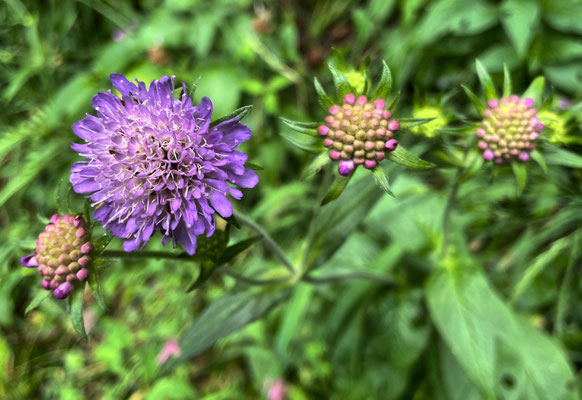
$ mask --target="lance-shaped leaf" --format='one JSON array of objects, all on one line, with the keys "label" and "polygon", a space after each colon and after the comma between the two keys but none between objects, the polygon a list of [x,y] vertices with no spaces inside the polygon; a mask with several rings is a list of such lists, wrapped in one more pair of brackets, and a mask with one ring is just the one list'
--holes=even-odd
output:
[{"label": "lance-shaped leaf", "polygon": [[383,59],[382,63],[383,65],[382,74],[379,83],[373,94],[372,92],[371,99],[386,98],[390,92],[392,88],[393,81],[391,72],[386,62]]},{"label": "lance-shaped leaf", "polygon": [[105,301],[101,284],[100,277],[100,270],[99,266],[102,262],[102,260],[98,259],[93,261],[94,268],[92,268],[89,277],[88,283],[92,293],[100,307],[103,311],[107,311],[108,308]]},{"label": "lance-shaped leaf", "polygon": [[245,167],[249,168],[255,171],[260,171],[265,169],[261,166],[257,164],[250,162],[246,161],[248,162],[245,162]]},{"label": "lance-shaped leaf", "polygon": [[391,109],[398,100],[400,95],[400,90],[394,91],[391,95],[386,98],[386,107],[387,109]]},{"label": "lance-shaped leaf", "polygon": [[85,330],[83,316],[83,301],[84,285],[79,285],[79,287],[75,288],[69,298],[69,311],[72,323],[74,328],[77,333],[83,340],[88,341],[88,338]]},{"label": "lance-shaped leaf", "polygon": [[113,237],[113,233],[108,232],[106,233],[100,237],[94,240],[92,240],[93,246],[93,256],[97,256],[99,255],[104,251],[111,241]]},{"label": "lance-shaped leaf", "polygon": [[504,62],[504,71],[503,92],[503,96],[505,97],[509,97],[512,93],[512,84],[510,72],[506,64]]},{"label": "lance-shaped leaf", "polygon": [[317,78],[315,76],[314,81],[314,83],[315,89],[319,99],[320,104],[325,111],[327,112],[331,106],[335,104],[334,100],[330,97],[328,96]]},{"label": "lance-shaped leaf", "polygon": [[540,166],[546,175],[547,175],[548,172],[547,165],[543,156],[539,151],[535,150],[530,153],[530,154],[533,160],[535,160]]},{"label": "lance-shaped leaf", "polygon": [[314,159],[304,170],[301,175],[301,179],[304,180],[310,177],[315,174],[325,166],[331,162],[328,152],[322,152],[314,158]]},{"label": "lance-shaped leaf", "polygon": [[251,110],[253,106],[254,105],[248,105],[242,107],[235,110],[230,114],[226,116],[220,118],[216,120],[211,122],[209,126],[211,128],[222,122],[235,118],[242,120]]},{"label": "lance-shaped leaf", "polygon": [[545,82],[545,78],[543,76],[539,76],[532,81],[530,85],[524,93],[523,92],[522,98],[527,98],[529,97],[533,99],[536,107],[541,107],[542,103],[542,94]]},{"label": "lance-shaped leaf", "polygon": [[484,162],[483,155],[477,151],[473,151],[468,154],[467,158],[464,163],[465,168],[458,178],[458,182],[464,182],[468,180],[476,174],[481,168]]},{"label": "lance-shaped leaf", "polygon": [[287,295],[289,291],[264,291],[248,290],[231,293],[227,293],[212,303],[189,328],[185,330],[179,341],[181,352],[180,356],[169,359],[161,368],[160,375],[165,374],[181,363],[201,353],[211,347],[219,340],[239,330],[248,324],[260,318],[271,310]]},{"label": "lance-shaped leaf", "polygon": [[339,175],[337,176],[332,183],[330,188],[322,200],[321,205],[323,206],[334,200],[338,198],[346,187],[350,180],[353,174],[346,176]]},{"label": "lance-shaped leaf", "polygon": [[436,166],[435,164],[425,161],[421,159],[415,155],[411,153],[402,146],[398,145],[394,151],[388,153],[387,158],[394,162],[410,168],[417,169],[426,169],[431,168]]},{"label": "lance-shaped leaf", "polygon": [[497,99],[497,93],[495,87],[491,78],[489,74],[485,68],[478,59],[476,61],[476,66],[477,74],[483,88],[484,93],[487,100],[493,99]]},{"label": "lance-shaped leaf", "polygon": [[240,241],[232,245],[227,247],[221,255],[218,260],[218,265],[222,265],[231,261],[235,257],[252,246],[252,245],[261,240],[262,240],[262,236],[253,236],[253,237],[246,239]]},{"label": "lance-shaped leaf", "polygon": [[377,186],[381,189],[387,194],[393,197],[395,197],[395,196],[391,190],[389,184],[388,179],[383,169],[378,165],[373,169],[373,172],[374,180]]},{"label": "lance-shaped leaf", "polygon": [[196,279],[186,290],[188,293],[202,286],[212,275],[217,268],[217,264],[207,259],[200,262],[200,269],[198,277]]},{"label": "lance-shaped leaf", "polygon": [[62,215],[68,214],[72,214],[71,204],[71,195],[72,187],[68,180],[61,179],[57,185],[55,192],[55,202],[57,207],[57,211]]},{"label": "lance-shaped leaf", "polygon": [[407,129],[425,124],[437,118],[435,117],[431,117],[433,118],[399,118],[398,120],[400,123],[400,128],[403,129]]},{"label": "lance-shaped leaf", "polygon": [[328,66],[333,78],[334,84],[336,88],[337,97],[339,101],[342,101],[345,95],[350,93],[354,93],[354,90],[345,76],[335,68],[331,65]]},{"label": "lance-shaped leaf", "polygon": [[474,108],[479,116],[483,115],[483,113],[485,110],[485,105],[481,99],[476,95],[466,86],[465,85],[461,85],[463,89],[469,98]]},{"label": "lance-shaped leaf", "polygon": [[294,130],[294,131],[315,137],[318,137],[317,129],[320,124],[316,122],[304,122],[294,121],[281,117],[280,116],[281,121],[287,126]]},{"label": "lance-shaped leaf", "polygon": [[42,290],[44,291],[39,291],[37,294],[26,308],[25,311],[25,315],[26,315],[30,312],[39,307],[41,303],[49,297],[52,293],[50,291],[46,291]]},{"label": "lance-shaped leaf", "polygon": [[517,190],[517,197],[521,196],[526,185],[527,179],[527,169],[525,163],[520,162],[516,161],[512,163],[512,167],[514,175],[516,180]]},{"label": "lance-shaped leaf", "polygon": [[320,138],[306,135],[293,130],[284,130],[279,131],[280,136],[288,142],[298,148],[309,152],[318,154],[321,152],[326,150],[323,146]]},{"label": "lance-shaped leaf", "polygon": [[582,157],[579,155],[569,151],[555,147],[551,146],[547,146],[546,151],[546,156],[545,158],[548,164],[553,165],[559,165],[574,168],[582,168]]}]

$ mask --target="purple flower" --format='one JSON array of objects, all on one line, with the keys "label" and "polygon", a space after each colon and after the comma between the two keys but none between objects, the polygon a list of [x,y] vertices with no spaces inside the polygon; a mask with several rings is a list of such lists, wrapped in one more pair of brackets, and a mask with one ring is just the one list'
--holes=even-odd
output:
[{"label": "purple flower", "polygon": [[242,192],[226,183],[252,189],[258,182],[258,176],[250,169],[244,167],[248,155],[234,149],[251,137],[251,130],[235,118],[222,122],[211,128],[212,102],[205,96],[197,107],[187,95],[184,83],[182,99],[174,99],[174,79],[166,76],[152,82],[148,89],[144,82],[131,83],[122,74],[111,74],[111,83],[121,94],[121,98],[109,92],[95,94],[92,104],[98,116],[88,115],[73,125],[73,131],[87,144],[73,144],[72,148],[89,161],[73,163],[70,179],[76,193],[88,193],[96,209],[94,217],[116,236],[125,239],[124,249],[129,252],[144,246],[155,231],[160,230],[163,235],[162,243],[166,245],[171,238],[175,248],[179,242],[190,255],[196,251],[196,236],[205,232],[210,237],[215,229],[214,212],[226,218],[232,215],[232,205],[226,194],[236,199],[242,198]]}]

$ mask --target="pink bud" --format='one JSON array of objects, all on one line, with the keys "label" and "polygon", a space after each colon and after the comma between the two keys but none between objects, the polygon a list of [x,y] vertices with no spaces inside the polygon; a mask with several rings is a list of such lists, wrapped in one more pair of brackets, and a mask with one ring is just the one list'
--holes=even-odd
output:
[{"label": "pink bud", "polygon": [[46,280],[43,280],[41,283],[42,288],[46,290],[50,290],[50,282]]},{"label": "pink bud", "polygon": [[489,149],[487,149],[483,154],[483,158],[488,161],[492,160],[494,157],[494,156],[493,152]]},{"label": "pink bud", "polygon": [[386,105],[386,101],[383,99],[375,99],[373,103],[376,109],[378,110],[382,110]]},{"label": "pink bud", "polygon": [[382,114],[382,117],[386,119],[387,119],[391,118],[392,114],[390,110],[384,110]]},{"label": "pink bud", "polygon": [[87,280],[89,276],[89,270],[85,268],[83,268],[77,272],[76,276],[79,280],[83,282]]},{"label": "pink bud", "polygon": [[366,96],[362,95],[357,97],[357,104],[361,106],[363,106],[367,103],[367,99]]},{"label": "pink bud", "polygon": [[366,159],[364,162],[364,167],[367,169],[372,169],[376,167],[377,165],[377,161],[372,159]]},{"label": "pink bud", "polygon": [[533,107],[535,103],[535,102],[532,98],[528,97],[523,100],[523,103],[528,107]]},{"label": "pink bud", "polygon": [[479,127],[476,131],[476,136],[479,138],[483,138],[485,136],[486,132],[484,129],[480,128]]},{"label": "pink bud", "polygon": [[519,96],[515,95],[512,95],[510,98],[511,102],[516,103],[520,102],[519,101]]},{"label": "pink bud", "polygon": [[541,123],[537,123],[535,126],[535,129],[539,132],[543,131],[545,129],[545,125]]},{"label": "pink bud", "polygon": [[331,150],[329,155],[331,160],[332,160],[336,161],[340,159],[340,152],[336,150]]},{"label": "pink bud", "polygon": [[77,238],[81,238],[82,237],[86,234],[86,230],[83,228],[79,228],[77,229],[75,234]]},{"label": "pink bud", "polygon": [[528,161],[530,157],[528,153],[527,152],[523,152],[519,155],[519,159],[523,162],[527,162]]},{"label": "pink bud", "polygon": [[328,138],[323,141],[323,146],[326,147],[330,147],[333,145],[334,141],[331,139]]},{"label": "pink bud", "polygon": [[88,254],[92,252],[93,248],[93,246],[91,242],[87,242],[83,244],[81,248],[81,253],[84,254]]},{"label": "pink bud", "polygon": [[530,134],[530,137],[529,135],[530,140],[534,140],[538,139],[539,135],[537,132],[534,132]]},{"label": "pink bud", "polygon": [[392,131],[395,131],[400,129],[400,122],[396,120],[393,120],[389,122],[388,129]]},{"label": "pink bud", "polygon": [[395,150],[398,144],[398,141],[394,139],[389,139],[385,144],[385,149],[391,151]]},{"label": "pink bud", "polygon": [[498,101],[495,99],[490,99],[488,102],[488,106],[491,108],[495,108],[498,107]]},{"label": "pink bud", "polygon": [[64,282],[57,287],[54,292],[54,296],[58,299],[64,299],[69,296],[72,291],[74,287],[70,282]]},{"label": "pink bud", "polygon": [[340,175],[344,176],[348,176],[354,169],[355,168],[354,163],[352,160],[341,160],[339,163],[338,171]]},{"label": "pink bud", "polygon": [[329,127],[325,125],[320,125],[317,130],[319,135],[321,136],[325,136],[327,135],[329,131]]},{"label": "pink bud", "polygon": [[385,157],[385,153],[383,152],[376,152],[375,157],[378,161],[382,161]]},{"label": "pink bud", "polygon": [[329,113],[333,115],[337,114],[341,110],[340,106],[336,105],[333,105],[329,107]]},{"label": "pink bud", "polygon": [[178,357],[181,353],[181,349],[179,343],[176,339],[170,339],[165,342],[162,352],[158,355],[157,360],[158,364],[163,364],[171,357]]},{"label": "pink bud", "polygon": [[480,149],[484,150],[488,148],[488,144],[484,141],[479,141],[478,146]]},{"label": "pink bud", "polygon": [[352,105],[355,103],[355,95],[351,93],[347,94],[346,94],[344,98],[344,103],[346,103]]},{"label": "pink bud", "polygon": [[81,264],[81,267],[87,267],[89,265],[90,259],[89,257],[85,256],[83,256],[77,261],[80,266]]},{"label": "pink bud", "polygon": [[492,113],[491,109],[486,109],[483,114],[483,116],[486,118],[488,118],[492,117],[493,113]]}]

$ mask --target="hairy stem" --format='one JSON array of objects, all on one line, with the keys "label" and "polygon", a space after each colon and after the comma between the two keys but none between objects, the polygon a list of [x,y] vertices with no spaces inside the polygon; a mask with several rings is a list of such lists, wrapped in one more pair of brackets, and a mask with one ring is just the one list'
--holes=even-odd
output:
[{"label": "hairy stem", "polygon": [[191,257],[185,253],[174,253],[162,251],[149,251],[131,252],[127,252],[119,250],[105,250],[101,253],[100,257],[107,258],[122,258],[126,259],[139,258],[171,259],[182,259],[185,261],[197,261],[192,257]]}]

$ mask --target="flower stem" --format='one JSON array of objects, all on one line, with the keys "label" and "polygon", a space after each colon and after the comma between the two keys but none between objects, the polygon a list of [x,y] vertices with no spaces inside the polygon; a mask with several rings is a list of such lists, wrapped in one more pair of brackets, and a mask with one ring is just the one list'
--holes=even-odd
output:
[{"label": "flower stem", "polygon": [[450,239],[449,225],[450,223],[450,215],[453,208],[460,185],[459,179],[464,170],[463,167],[459,167],[455,176],[453,186],[449,195],[447,201],[443,215],[442,226],[443,235],[443,239],[441,251],[441,255],[444,256],[446,252]]},{"label": "flower stem", "polygon": [[132,252],[128,252],[117,250],[104,250],[100,256],[104,258],[124,258],[128,259],[137,258],[144,258],[167,259],[182,259],[185,261],[196,261],[194,258],[189,256],[185,253],[174,253],[162,251],[148,251]]},{"label": "flower stem", "polygon": [[352,271],[354,272],[339,273],[341,274],[316,277],[305,275],[303,276],[302,280],[306,282],[318,284],[326,283],[330,283],[346,279],[365,279],[374,281],[385,285],[391,287],[397,287],[398,283],[391,278],[381,274],[377,274],[372,272],[366,271]]},{"label": "flower stem", "polygon": [[231,277],[238,281],[246,283],[252,285],[267,285],[277,283],[287,282],[292,277],[281,278],[267,279],[263,280],[251,278],[235,272],[227,268],[223,268],[219,270],[226,275]]},{"label": "flower stem", "polygon": [[237,211],[234,211],[234,217],[242,223],[247,226],[261,236],[264,240],[265,244],[283,264],[290,272],[295,273],[295,269],[292,264],[287,258],[280,247],[268,233],[261,226],[245,215]]}]

